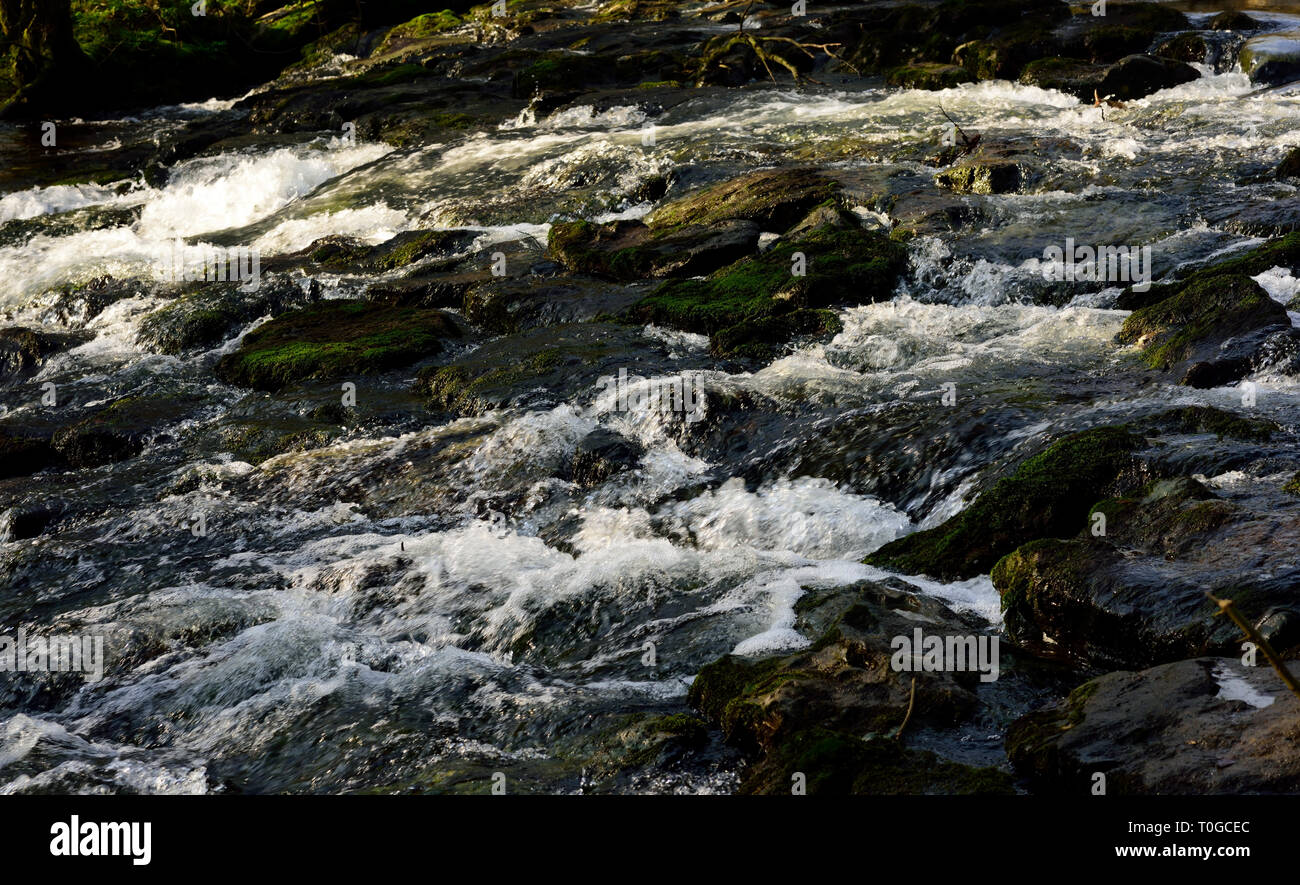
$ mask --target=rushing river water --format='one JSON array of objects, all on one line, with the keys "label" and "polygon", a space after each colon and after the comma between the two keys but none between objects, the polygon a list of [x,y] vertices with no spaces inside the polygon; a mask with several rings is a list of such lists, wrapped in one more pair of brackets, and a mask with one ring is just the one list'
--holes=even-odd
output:
[{"label": "rushing river water", "polygon": [[[327,444],[250,465],[222,451],[222,422],[272,408],[265,396],[220,384],[209,369],[239,338],[208,352],[161,356],[136,343],[140,318],[166,301],[144,288],[84,323],[93,336],[3,392],[7,416],[33,416],[48,381],[72,415],[121,396],[164,392],[186,405],[156,428],[141,457],[103,467],[3,481],[4,507],[58,507],[59,530],[0,543],[3,630],[103,635],[110,662],[101,682],[52,675],[5,683],[0,703],[0,791],[335,791],[447,786],[502,771],[525,789],[727,792],[736,786],[736,755],[718,746],[689,765],[632,782],[594,783],[557,757],[630,711],[683,711],[690,678],[719,654],[801,648],[792,606],[801,592],[883,575],[859,560],[889,540],[957,513],[980,470],[1060,427],[1076,429],[1195,403],[1232,407],[1240,389],[1191,390],[1139,378],[1112,342],[1127,312],[1109,307],[1120,289],[1080,282],[1067,304],[1043,300],[1042,250],[1063,241],[1151,245],[1156,279],[1182,265],[1258,243],[1215,224],[1212,209],[1295,191],[1284,182],[1238,183],[1300,145],[1300,89],[1258,90],[1241,71],[1204,68],[1201,79],[1116,108],[1087,106],[1062,93],[997,81],[932,92],[868,87],[704,91],[650,120],[636,107],[573,107],[539,120],[528,110],[487,135],[413,149],[339,139],[259,145],[180,163],[164,184],[61,185],[0,195],[0,304],[14,326],[52,320],[51,287],[101,275],[148,278],[155,257],[178,237],[283,255],[339,233],[377,244],[404,230],[472,227],[481,233],[473,248],[544,235],[556,213],[602,220],[643,217],[653,206],[632,196],[645,178],[666,172],[688,183],[784,163],[817,162],[870,175],[930,176],[916,145],[935,143],[946,113],[986,137],[1039,137],[1049,170],[1028,194],[980,197],[984,221],[910,243],[911,268],[895,300],[842,310],[843,332],[751,372],[704,371],[700,423],[652,410],[620,411],[594,387],[556,405],[432,424],[407,391],[412,372],[368,393],[361,419]],[[557,470],[586,435],[603,425],[643,445],[639,467],[584,489]],[[233,102],[211,102],[94,124],[104,143],[232,110]],[[948,585],[916,577],[915,587],[998,625],[999,601],[987,577]],[[1259,411],[1291,429],[1300,421],[1300,387],[1293,376],[1256,377]],[[640,333],[685,372],[705,363],[705,338],[651,327]],[[355,295],[375,279],[319,276],[327,296]],[[1280,302],[1300,292],[1289,272],[1256,278]],[[944,412],[933,404],[946,383],[955,385],[958,405]]]}]

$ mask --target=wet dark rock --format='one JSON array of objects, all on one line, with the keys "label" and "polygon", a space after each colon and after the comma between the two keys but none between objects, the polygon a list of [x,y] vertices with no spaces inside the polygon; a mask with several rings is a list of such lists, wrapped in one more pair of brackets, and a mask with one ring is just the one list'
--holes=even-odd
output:
[{"label": "wet dark rock", "polygon": [[543,326],[589,321],[622,314],[645,295],[646,285],[616,285],[588,278],[527,276],[514,279],[494,279],[473,286],[465,293],[462,309],[467,319],[481,329],[497,333],[512,333]]},{"label": "wet dark rock", "polygon": [[1030,184],[1040,175],[1031,145],[1006,142],[982,142],[975,150],[936,174],[935,183],[957,193],[986,195],[1025,192]]},{"label": "wet dark rock", "polygon": [[1187,386],[1204,389],[1229,385],[1249,375],[1267,369],[1289,374],[1300,367],[1300,330],[1280,323],[1257,329],[1224,341],[1212,358],[1190,364],[1180,381]]},{"label": "wet dark rock", "polygon": [[1048,89],[1054,89],[1076,97],[1085,102],[1092,101],[1095,94],[1099,94],[1108,66],[1079,59],[1064,58],[1057,56],[1037,60],[1026,65],[1020,76],[1020,82]]},{"label": "wet dark rock", "polygon": [[[1170,663],[1137,672],[1110,673],[1081,686],[1057,706],[1027,715],[1010,728],[1006,741],[1008,755],[1017,771],[1031,780],[1035,792],[1091,797],[1097,771],[1105,774],[1107,795],[1191,795],[1295,792],[1300,786],[1300,759],[1294,751],[1294,733],[1300,702],[1267,666],[1243,667],[1237,658],[1201,658]],[[1224,696],[1229,679],[1267,699],[1262,707]]]},{"label": "wet dark rock", "polygon": [[908,535],[886,544],[864,560],[870,564],[910,574],[924,574],[947,580],[959,580],[985,573],[1003,556],[1032,538],[1072,536],[1085,526],[1089,509],[1104,489],[1127,486],[1140,471],[1134,453],[1145,445],[1143,439],[1122,428],[1103,427],[1066,436],[1021,464],[1011,475],[1004,477],[957,515],[935,527]]},{"label": "wet dark rock", "polygon": [[703,280],[671,280],[632,308],[630,315],[637,320],[710,335],[712,350],[719,356],[759,357],[771,354],[775,348],[799,335],[825,335],[839,330],[838,318],[825,308],[838,304],[855,304],[888,299],[905,267],[906,250],[879,232],[828,227],[794,239],[783,238],[761,255],[743,260],[715,272]]},{"label": "wet dark rock", "polygon": [[873,10],[854,46],[846,54],[854,68],[870,73],[883,73],[903,65],[922,63],[961,65],[977,79],[1014,78],[1026,62],[1052,53],[1055,40],[1052,30],[1071,15],[1067,6],[1055,0],[1037,0],[1025,3],[1011,3],[1004,0],[959,0],[928,7],[903,3]]},{"label": "wet dark rock", "polygon": [[1276,167],[1275,174],[1276,178],[1280,179],[1295,178],[1300,178],[1300,147],[1291,149],[1281,163]]},{"label": "wet dark rock", "polygon": [[1144,55],[1131,55],[1117,62],[1106,70],[1098,89],[1102,98],[1114,98],[1120,100],[1131,100],[1141,98],[1158,91],[1176,86],[1200,78],[1199,72],[1184,62]]},{"label": "wet dark rock", "polygon": [[1213,433],[1219,437],[1247,441],[1268,442],[1282,427],[1268,418],[1248,417],[1209,406],[1185,406],[1163,412],[1151,418],[1146,424],[1147,429],[1163,434],[1174,433],[1186,434],[1199,433]]},{"label": "wet dark rock", "polygon": [[686,277],[707,274],[739,259],[757,252],[760,227],[752,220],[729,219],[706,225],[652,228],[637,221],[620,221],[596,225],[586,221],[558,222],[551,227],[548,243],[549,254],[571,271],[626,281],[645,278]]},{"label": "wet dark rock", "polygon": [[593,386],[602,377],[616,377],[620,369],[645,377],[683,368],[680,363],[669,361],[662,346],[645,337],[639,329],[611,323],[584,323],[539,328],[494,339],[446,365],[421,369],[414,388],[437,410],[459,415],[476,415],[507,407],[547,408]]},{"label": "wet dark rock", "polygon": [[294,451],[303,451],[327,445],[341,433],[340,422],[327,420],[319,415],[300,418],[285,416],[270,416],[256,420],[246,420],[236,416],[231,419],[222,421],[219,431],[218,449],[233,455],[240,460],[255,464],[275,456]]},{"label": "wet dark rock", "polygon": [[1148,2],[1118,3],[1108,1],[1105,16],[1093,16],[1088,6],[1062,26],[1057,32],[1063,51],[1055,54],[1098,62],[1115,62],[1127,56],[1147,51],[1162,34],[1185,30],[1190,26],[1186,16],[1166,5]]},{"label": "wet dark rock", "polygon": [[[1120,343],[1135,345],[1143,361],[1152,368],[1175,374],[1185,383],[1207,386],[1188,370],[1197,364],[1225,359],[1234,361],[1243,371],[1234,378],[1227,365],[1214,374],[1214,381],[1222,384],[1240,377],[1249,366],[1240,362],[1245,355],[1241,351],[1223,354],[1224,347],[1233,340],[1275,326],[1290,327],[1286,310],[1249,277],[1229,270],[1234,265],[1221,265],[1218,273],[1198,272],[1161,300],[1135,310],[1126,320],[1117,338]],[[1165,295],[1169,287],[1161,287],[1159,295]]]},{"label": "wet dark rock", "polygon": [[402,145],[452,140],[471,132],[489,129],[525,108],[527,100],[512,96],[508,83],[450,78],[414,63],[376,68],[357,76],[336,78],[273,89],[249,97],[240,103],[256,135],[306,132],[342,135],[344,123],[354,123],[356,137]]},{"label": "wet dark rock", "polygon": [[[949,726],[973,716],[982,703],[976,670],[911,673],[893,669],[894,636],[913,637],[915,629],[936,636],[981,634],[976,622],[956,615],[936,600],[891,585],[864,581],[835,589],[807,591],[796,605],[796,628],[816,641],[802,652],[759,659],[728,655],[703,668],[691,685],[689,702],[721,730],[727,742],[740,748],[755,760],[744,774],[741,793],[789,794],[794,772],[806,773],[809,793],[1008,792],[1010,785],[1001,771],[955,765],[888,739],[905,718],[915,676],[912,727]],[[923,770],[906,773],[909,765],[925,765]]]},{"label": "wet dark rock", "polygon": [[86,342],[92,337],[88,332],[68,332],[22,327],[7,327],[0,329],[0,380],[10,380],[28,377],[38,371],[51,356]]},{"label": "wet dark rock", "polygon": [[640,462],[642,450],[638,444],[617,433],[601,427],[584,437],[572,455],[569,466],[569,473],[571,480],[581,486],[593,486],[598,485],[617,473],[635,468]]},{"label": "wet dark rock", "polygon": [[960,65],[931,63],[920,63],[913,65],[906,65],[890,70],[886,76],[887,85],[896,87],[920,89],[936,91],[955,87],[963,83],[973,82],[977,79],[970,71]]},{"label": "wet dark rock", "polygon": [[1021,76],[1021,82],[1062,91],[1088,103],[1101,99],[1133,100],[1199,78],[1199,73],[1191,66],[1170,58],[1144,55],[1130,55],[1108,66],[1077,59],[1056,57],[1039,60],[1027,65]]},{"label": "wet dark rock", "polygon": [[274,391],[303,380],[330,380],[378,373],[397,369],[441,352],[447,339],[461,337],[460,327],[448,314],[436,309],[406,307],[380,302],[366,302],[335,299],[285,314],[246,334],[239,349],[222,357],[215,368],[218,377],[230,384]]},{"label": "wet dark rock", "polygon": [[365,299],[393,303],[406,306],[456,308],[462,309],[470,292],[484,286],[505,285],[534,276],[545,277],[549,274],[542,255],[542,244],[529,240],[493,243],[473,252],[449,258],[437,258],[413,268],[403,275],[370,282],[364,293]]},{"label": "wet dark rock", "polygon": [[1237,11],[1225,11],[1214,16],[1207,25],[1210,29],[1220,31],[1226,30],[1241,31],[1254,30],[1260,28],[1260,23],[1245,12]]},{"label": "wet dark rock", "polygon": [[181,401],[172,396],[147,395],[122,398],[55,432],[50,445],[74,468],[97,467],[137,456],[150,439],[160,436],[181,412]]},{"label": "wet dark rock", "polygon": [[[1300,230],[1300,197],[1293,196],[1260,203],[1252,203],[1242,207],[1226,207],[1208,214],[1211,221],[1229,231],[1246,236],[1267,237],[1278,237]],[[1277,170],[1278,178],[1291,174],[1285,164]]]},{"label": "wet dark rock", "polygon": [[814,168],[793,168],[762,171],[740,176],[725,182],[700,189],[660,207],[645,220],[652,229],[661,230],[693,225],[710,226],[726,220],[742,220],[756,223],[762,231],[783,232],[799,221],[815,206],[835,198],[839,189],[836,183]]},{"label": "wet dark rock", "polygon": [[1253,620],[1276,615],[1278,608],[1296,608],[1294,590],[1300,580],[1300,569],[1282,553],[1297,532],[1296,505],[1290,504],[1282,511],[1257,510],[1252,502],[1222,498],[1191,478],[1158,481],[1096,503],[1088,516],[1089,529],[1070,539],[1043,539],[1026,544],[997,563],[991,577],[1003,600],[1006,629],[1012,639],[1045,654],[1062,655],[1106,667],[1139,667],[1204,653],[1233,653],[1241,634],[1206,597],[1206,590],[1235,601],[1244,615]]},{"label": "wet dark rock", "polygon": [[405,231],[379,244],[371,246],[352,239],[336,237],[324,238],[311,244],[304,255],[314,266],[337,273],[380,273],[396,270],[430,257],[447,257],[457,255],[470,248],[481,234],[476,230],[426,230]]},{"label": "wet dark rock", "polygon": [[5,429],[0,431],[0,469],[0,478],[27,476],[47,468],[63,464],[63,459],[50,443],[50,437],[44,434],[24,432],[20,429]]},{"label": "wet dark rock", "polygon": [[66,502],[57,500],[16,505],[0,513],[0,537],[9,542],[23,540],[40,536],[50,530],[70,509]]},{"label": "wet dark rock", "polygon": [[267,278],[254,288],[246,290],[240,283],[206,283],[192,286],[169,304],[150,313],[140,320],[136,343],[161,353],[174,354],[197,348],[212,348],[230,338],[250,322],[267,315],[275,316],[319,300],[319,285],[313,281],[305,288],[296,281],[278,275]]},{"label": "wet dark rock", "polygon": [[1300,79],[1300,30],[1278,34],[1271,34],[1252,38],[1242,47],[1239,57],[1242,70],[1248,74],[1253,83],[1273,86],[1287,83]]},{"label": "wet dark rock", "polygon": [[1151,54],[1159,58],[1172,60],[1187,63],[1195,62],[1204,63],[1210,58],[1213,51],[1212,45],[1204,34],[1193,32],[1186,32],[1163,41],[1153,49]]}]

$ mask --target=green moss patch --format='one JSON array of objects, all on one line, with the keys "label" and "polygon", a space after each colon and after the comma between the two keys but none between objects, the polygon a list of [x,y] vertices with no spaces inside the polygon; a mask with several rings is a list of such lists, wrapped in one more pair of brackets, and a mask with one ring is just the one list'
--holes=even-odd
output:
[{"label": "green moss patch", "polygon": [[1022,463],[1012,475],[1003,478],[962,512],[934,528],[918,532],[888,543],[864,560],[869,564],[912,574],[925,574],[945,580],[965,579],[987,572],[1001,557],[1034,538],[1071,536],[1084,528],[1091,507],[1101,490],[1112,484],[1133,464],[1133,453],[1146,444],[1141,438],[1119,427],[1104,427],[1069,435]]},{"label": "green moss patch", "polygon": [[[797,334],[834,332],[839,322],[819,309],[838,304],[858,304],[888,299],[906,265],[906,249],[879,232],[822,229],[797,240],[777,243],[765,253],[718,270],[703,280],[676,280],[668,282],[632,308],[633,318],[711,336],[713,351],[719,355],[759,354]],[[803,254],[805,276],[793,275],[798,254]]]},{"label": "green moss patch", "polygon": [[217,376],[235,385],[275,391],[298,381],[332,379],[380,372],[401,367],[442,351],[444,340],[461,334],[453,320],[442,311],[368,302],[333,300],[283,315],[248,334],[238,350],[223,357],[217,366]]}]

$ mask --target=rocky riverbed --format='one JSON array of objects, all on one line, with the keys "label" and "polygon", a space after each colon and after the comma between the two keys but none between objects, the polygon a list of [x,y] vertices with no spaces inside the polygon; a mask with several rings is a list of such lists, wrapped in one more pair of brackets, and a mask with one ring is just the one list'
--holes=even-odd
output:
[{"label": "rocky riverbed", "polygon": [[[0,124],[0,532],[0,635],[102,637],[103,678],[59,671],[0,673],[0,792],[303,792],[944,793],[1090,793],[1103,772],[1110,793],[1290,793],[1300,788],[1300,703],[1262,659],[1247,667],[1240,633],[1206,595],[1228,598],[1286,660],[1300,651],[1300,15],[1281,2],[1064,3],[1059,0],[879,0],[826,4],[505,1],[324,34],[272,82],[185,103],[57,118],[51,146],[38,121]],[[964,643],[985,667],[927,659],[924,636]]]}]

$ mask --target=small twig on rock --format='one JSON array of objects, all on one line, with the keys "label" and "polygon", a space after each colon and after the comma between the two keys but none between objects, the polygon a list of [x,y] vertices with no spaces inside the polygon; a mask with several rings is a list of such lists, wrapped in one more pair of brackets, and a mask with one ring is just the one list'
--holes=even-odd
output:
[{"label": "small twig on rock", "polygon": [[910,720],[914,706],[916,691],[916,678],[914,675],[911,680],[911,685],[909,701],[904,720],[900,725],[896,732],[892,735],[892,739],[897,740],[901,737],[903,731]]},{"label": "small twig on rock", "polygon": [[1293,694],[1300,696],[1300,684],[1291,673],[1272,646],[1259,632],[1235,607],[1231,600],[1220,600],[1207,590],[1206,595],[1218,605],[1221,614],[1226,616],[1244,632],[1245,638],[1254,643],[1264,654],[1270,664]]},{"label": "small twig on rock", "polygon": [[979,144],[982,137],[980,133],[976,133],[973,137],[968,136],[964,131],[940,104],[939,105],[941,112],[953,127],[955,131],[962,138],[963,148],[957,158],[964,156],[973,152]]}]

